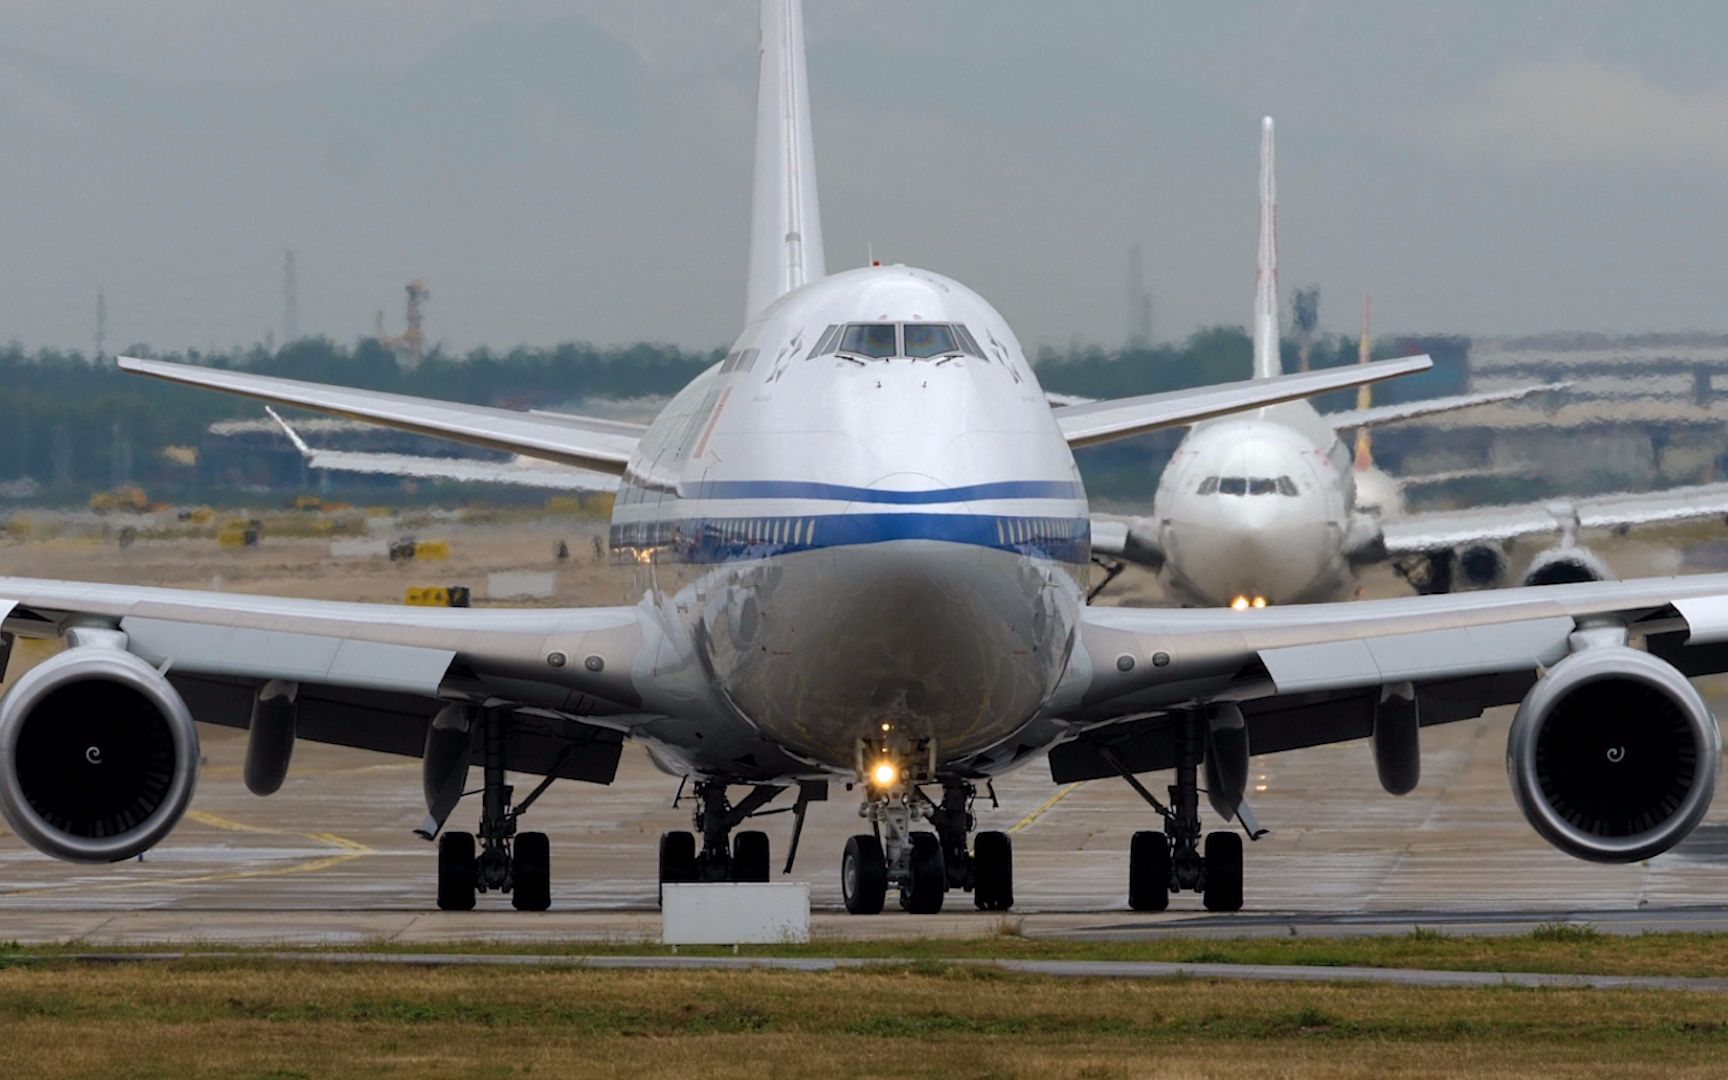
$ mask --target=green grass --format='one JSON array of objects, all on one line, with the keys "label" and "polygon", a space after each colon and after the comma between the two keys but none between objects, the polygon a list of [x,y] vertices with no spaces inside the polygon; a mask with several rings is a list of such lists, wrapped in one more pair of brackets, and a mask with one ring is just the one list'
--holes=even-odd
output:
[{"label": "green grass", "polygon": [[[1582,924],[1546,924],[1523,936],[1450,936],[1424,927],[1402,936],[1339,938],[1280,937],[1230,938],[1159,937],[1134,941],[1076,941],[1025,936],[1019,923],[985,937],[882,940],[819,940],[800,945],[731,948],[690,946],[677,950],[646,941],[572,941],[564,944],[460,942],[420,945],[378,943],[312,948],[284,948],[252,952],[480,953],[567,956],[660,955],[726,955],[890,959],[941,966],[940,961],[995,959],[1149,961],[1195,964],[1236,963],[1593,974],[1728,977],[1728,934],[1677,933],[1615,935]],[[140,947],[110,949],[76,945],[25,947],[0,943],[0,965],[38,962],[74,953],[229,952],[231,947],[216,945],[152,949]]]},{"label": "green grass", "polygon": [[623,972],[586,969],[412,968],[390,964],[321,965],[254,959],[89,965],[45,958],[37,963],[0,967],[0,1076],[488,1076],[508,1074],[666,1076],[1115,1076],[1228,1074],[1238,1076],[1522,1075],[1638,1076],[1709,1075],[1728,1055],[1728,1022],[1720,995],[1660,992],[1494,989],[1439,990],[1357,985],[1243,984],[1209,980],[1059,980],[924,963],[881,969],[813,974],[761,971]]}]

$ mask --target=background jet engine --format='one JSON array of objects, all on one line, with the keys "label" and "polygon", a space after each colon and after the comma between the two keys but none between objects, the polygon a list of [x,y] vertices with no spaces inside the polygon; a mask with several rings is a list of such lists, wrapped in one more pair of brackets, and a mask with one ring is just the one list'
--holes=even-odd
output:
[{"label": "background jet engine", "polygon": [[1455,564],[1464,584],[1474,588],[1485,588],[1497,586],[1505,579],[1508,567],[1505,552],[1499,544],[1490,540],[1465,545],[1457,550]]},{"label": "background jet engine", "polygon": [[1522,585],[1546,585],[1582,583],[1617,579],[1614,574],[1598,555],[1586,548],[1575,546],[1562,546],[1545,551],[1533,559],[1525,573]]},{"label": "background jet engine", "polygon": [[1603,645],[1578,651],[1552,668],[1523,699],[1509,732],[1507,763],[1513,792],[1527,820],[1550,843],[1576,857],[1603,862],[1632,862],[1663,853],[1688,835],[1707,812],[1716,781],[1722,741],[1716,721],[1692,684],[1676,669],[1654,656],[1619,645]]},{"label": "background jet engine", "polygon": [[118,861],[137,855],[162,839],[180,819],[192,797],[199,753],[196,729],[184,700],[158,671],[119,647],[80,644],[25,672],[0,701],[0,810],[13,830],[36,849],[63,859],[90,862]]}]

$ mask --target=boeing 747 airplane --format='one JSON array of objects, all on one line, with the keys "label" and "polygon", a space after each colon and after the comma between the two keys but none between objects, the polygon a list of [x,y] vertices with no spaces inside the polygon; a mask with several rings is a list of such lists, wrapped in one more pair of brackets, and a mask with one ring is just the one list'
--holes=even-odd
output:
[{"label": "boeing 747 airplane", "polygon": [[[1151,568],[1177,603],[1240,608],[1349,598],[1355,591],[1358,571],[1368,564],[1391,561],[1422,593],[1444,593],[1461,584],[1479,587],[1503,585],[1510,573],[1504,545],[1514,539],[1554,536],[1555,544],[1531,560],[1519,579],[1528,586],[1611,579],[1606,563],[1578,542],[1579,531],[1728,515],[1728,483],[1654,492],[1416,514],[1403,512],[1402,489],[1390,476],[1353,457],[1343,437],[1381,424],[1564,389],[1563,385],[1547,385],[1410,402],[1322,414],[1304,400],[1196,424],[1180,444],[1162,474],[1148,515],[1094,520],[1093,549],[1111,578],[1124,560]],[[1254,378],[1276,378],[1280,373],[1273,121],[1262,121],[1260,238],[1253,335]]]},{"label": "boeing 747 airplane", "polygon": [[[762,0],[754,212],[745,327],[734,348],[644,427],[403,397],[139,359],[120,361],[131,372],[522,454],[617,479],[610,545],[638,584],[633,604],[573,609],[428,609],[0,577],[0,628],[6,637],[61,638],[67,648],[16,678],[0,702],[0,809],[19,836],[45,853],[91,863],[129,858],[162,840],[185,812],[197,778],[199,724],[249,728],[244,782],[262,796],[281,786],[300,738],[421,758],[429,837],[438,836],[437,904],[469,909],[480,892],[506,893],[518,909],[545,909],[552,877],[546,836],[520,828],[542,789],[558,777],[607,784],[629,739],[693,788],[693,828],[660,837],[661,882],[763,880],[771,873],[768,836],[744,826],[774,799],[793,799],[794,822],[834,784],[857,791],[866,823],[837,855],[847,910],[877,913],[892,890],[910,912],[937,912],[949,890],[969,890],[980,909],[1013,904],[1012,850],[1005,832],[978,829],[977,791],[993,777],[1046,759],[1055,781],[1118,776],[1146,797],[1153,826],[1134,835],[1124,879],[1132,908],[1161,910],[1174,890],[1195,890],[1214,911],[1242,906],[1244,785],[1250,755],[1370,737],[1384,786],[1407,791],[1419,771],[1419,729],[1522,701],[1507,748],[1512,787],[1532,825],[1560,848],[1588,859],[1638,860],[1664,852],[1697,825],[1713,794],[1720,744],[1716,722],[1687,677],[1728,667],[1728,575],[1246,611],[1092,609],[1085,602],[1091,522],[1071,448],[1424,369],[1422,358],[1052,410],[1006,321],[976,293],[940,274],[899,266],[824,273],[799,5],[793,0]],[[474,765],[481,769],[476,832],[445,830]],[[1205,836],[1199,804],[1201,770],[1223,827]],[[1138,777],[1173,770],[1164,800]],[[521,798],[509,772],[540,778]]]}]

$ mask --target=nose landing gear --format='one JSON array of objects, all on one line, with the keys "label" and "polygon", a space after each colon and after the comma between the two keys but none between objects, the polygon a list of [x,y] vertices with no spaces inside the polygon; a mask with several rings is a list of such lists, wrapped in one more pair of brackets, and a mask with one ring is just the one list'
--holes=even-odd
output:
[{"label": "nose landing gear", "polygon": [[[1012,846],[1005,832],[979,832],[969,851],[968,839],[977,824],[971,807],[976,795],[976,785],[962,779],[943,780],[943,802],[934,804],[915,784],[870,785],[859,814],[873,825],[872,833],[856,835],[847,842],[842,859],[842,891],[847,910],[853,914],[880,914],[890,887],[898,887],[900,907],[912,914],[939,914],[950,889],[972,891],[979,910],[1003,911],[1013,906]],[[912,831],[915,817],[927,819],[934,831]]]}]

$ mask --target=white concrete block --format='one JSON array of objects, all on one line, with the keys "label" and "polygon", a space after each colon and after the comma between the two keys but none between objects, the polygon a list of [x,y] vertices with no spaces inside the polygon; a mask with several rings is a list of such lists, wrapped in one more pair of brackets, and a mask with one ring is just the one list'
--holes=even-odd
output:
[{"label": "white concrete block", "polygon": [[809,941],[810,909],[808,883],[702,883],[664,885],[662,891],[663,943],[671,945],[717,944],[722,945],[800,943]]},{"label": "white concrete block", "polygon": [[554,571],[495,572],[488,576],[487,597],[491,599],[525,598],[542,599],[552,596],[556,587],[556,576]]}]

